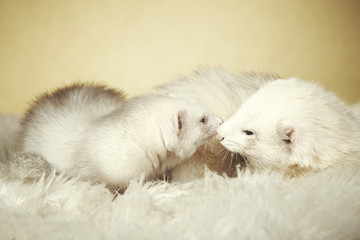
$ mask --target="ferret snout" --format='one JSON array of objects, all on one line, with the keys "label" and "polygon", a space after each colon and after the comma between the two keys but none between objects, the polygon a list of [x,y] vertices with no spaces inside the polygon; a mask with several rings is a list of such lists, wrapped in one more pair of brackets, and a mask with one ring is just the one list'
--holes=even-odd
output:
[{"label": "ferret snout", "polygon": [[216,116],[215,115],[209,123],[206,129],[207,129],[206,132],[207,130],[207,135],[208,137],[213,136],[216,134],[217,130],[221,125],[223,122],[224,121],[220,118]]},{"label": "ferret snout", "polygon": [[216,133],[218,128],[220,127],[223,122],[223,120],[221,118],[217,117],[214,118],[214,123],[213,123],[211,128],[210,131],[213,135],[214,134]]},{"label": "ferret snout", "polygon": [[223,138],[218,132],[216,132],[216,136],[217,140],[221,141],[224,140],[224,136]]}]

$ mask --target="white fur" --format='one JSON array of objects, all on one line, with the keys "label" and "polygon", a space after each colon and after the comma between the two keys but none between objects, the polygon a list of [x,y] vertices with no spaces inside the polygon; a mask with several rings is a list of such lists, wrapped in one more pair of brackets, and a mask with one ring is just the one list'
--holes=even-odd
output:
[{"label": "white fur", "polygon": [[[157,87],[157,93],[179,97],[193,102],[211,111],[225,120],[230,117],[249,96],[258,90],[258,88],[267,82],[279,78],[274,74],[258,74],[250,72],[245,72],[238,75],[233,74],[222,68],[219,67],[215,68],[198,70],[193,75],[181,77],[172,82],[166,83]],[[226,149],[214,139],[212,139],[199,148],[195,155],[178,165],[170,171],[170,176],[173,181],[184,182],[192,180],[203,176],[206,167],[220,174],[226,174],[230,176],[236,175],[236,171],[235,166],[243,161],[240,155],[227,153]]]},{"label": "white fur", "polygon": [[203,69],[197,71],[192,75],[183,76],[178,78],[174,81],[166,83],[157,87],[157,93],[175,96],[186,100],[191,101],[208,109],[223,119],[229,118],[247,98],[260,88],[259,87],[271,80],[280,78],[274,74],[259,74],[251,72],[244,72],[236,75],[220,67]]},{"label": "white fur", "polygon": [[352,112],[356,119],[357,118],[358,120],[360,125],[360,102],[358,102],[358,103],[351,105]]},{"label": "white fur", "polygon": [[[234,239],[266,239],[270,240],[289,239],[359,239],[360,213],[360,183],[359,166],[347,163],[342,166],[336,166],[315,174],[289,180],[274,172],[253,173],[241,172],[237,178],[226,178],[208,173],[203,178],[186,184],[171,184],[164,182],[143,184],[136,182],[131,182],[125,194],[115,197],[102,185],[94,185],[74,179],[67,180],[63,175],[55,175],[53,171],[48,177],[32,183],[25,183],[15,178],[9,178],[5,163],[0,165],[0,239],[35,239],[39,240],[52,239],[106,239],[110,240],[121,239],[207,239],[211,240]],[[3,128],[17,126],[18,122],[7,116],[0,116],[0,134],[4,133]],[[4,118],[13,121],[10,125],[2,125]],[[13,132],[8,132],[9,140],[13,139]],[[6,150],[0,148],[0,152]]]},{"label": "white fur", "polygon": [[118,109],[124,104],[124,98],[122,93],[107,88],[101,85],[75,83],[58,89],[50,93],[45,93],[35,99],[32,105],[28,110],[22,120],[22,128],[19,135],[20,140],[19,148],[26,152],[34,152],[42,154],[45,158],[59,170],[63,171],[71,167],[74,162],[73,154],[83,136],[90,127],[92,123],[101,117]]},{"label": "white fur", "polygon": [[[315,84],[293,78],[288,80],[277,80],[265,85],[243,103],[235,114],[225,122],[218,130],[218,137],[223,145],[230,151],[239,153],[246,157],[251,166],[258,168],[270,168],[288,171],[303,169],[309,169],[316,171],[347,161],[358,161],[360,157],[360,126],[352,114],[351,109],[332,93]],[[250,131],[254,134],[249,135],[246,131]]]},{"label": "white fur", "polygon": [[[66,171],[68,175],[75,176],[80,175],[81,179],[105,183],[111,188],[124,188],[130,180],[139,179],[144,174],[147,179],[152,179],[163,174],[167,170],[193,154],[199,146],[214,134],[222,120],[203,108],[172,97],[153,94],[143,95],[127,101],[116,102],[107,109],[100,103],[92,103],[98,100],[80,95],[81,88],[65,98],[66,105],[59,105],[57,99],[46,99],[36,104],[30,111],[23,124],[22,151],[39,153],[59,171]],[[199,121],[204,118],[205,124]],[[42,103],[46,100],[46,105]]]}]

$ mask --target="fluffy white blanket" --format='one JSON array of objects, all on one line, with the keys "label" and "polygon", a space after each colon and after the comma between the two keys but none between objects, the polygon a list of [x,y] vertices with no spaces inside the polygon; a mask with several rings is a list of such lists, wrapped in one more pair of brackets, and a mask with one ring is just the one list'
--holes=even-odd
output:
[{"label": "fluffy white blanket", "polygon": [[349,165],[338,166],[316,174],[294,179],[285,179],[276,173],[257,173],[241,172],[237,178],[225,178],[208,172],[204,178],[185,184],[172,184],[164,182],[152,183],[132,182],[125,194],[114,197],[103,185],[93,185],[73,179],[67,180],[64,176],[52,174],[35,182],[24,182],[12,174],[9,167],[9,158],[14,145],[14,133],[18,127],[18,117],[0,115],[0,239],[157,239],[360,239],[360,183],[359,166]]}]

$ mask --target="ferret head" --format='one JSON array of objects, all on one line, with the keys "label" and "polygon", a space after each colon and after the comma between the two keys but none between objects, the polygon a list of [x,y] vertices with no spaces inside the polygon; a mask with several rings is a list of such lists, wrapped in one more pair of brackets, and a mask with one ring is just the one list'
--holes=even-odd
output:
[{"label": "ferret head", "polygon": [[293,79],[289,80],[277,80],[266,85],[246,100],[234,115],[223,123],[217,130],[217,137],[225,148],[233,152],[239,153],[245,157],[250,165],[256,168],[273,168],[282,170],[301,169],[316,169],[325,168],[333,164],[333,160],[339,158],[338,154],[349,148],[343,144],[347,138],[351,138],[343,116],[346,116],[345,108],[341,101],[332,94],[315,84]]},{"label": "ferret head", "polygon": [[223,122],[220,118],[216,116],[211,112],[200,106],[192,104],[185,102],[178,102],[176,106],[176,110],[171,120],[172,124],[173,132],[174,133],[172,137],[173,141],[173,150],[175,154],[181,158],[187,158],[194,154],[197,148],[203,144],[211,137],[215,134],[217,129]]},{"label": "ferret head", "polygon": [[290,159],[292,148],[296,138],[296,129],[293,125],[288,124],[284,121],[265,118],[261,120],[262,116],[255,117],[248,113],[245,108],[240,108],[236,114],[224,122],[221,127],[217,131],[217,137],[223,146],[232,152],[241,154],[251,166],[258,168],[277,167],[283,167],[283,164],[287,164],[283,160]]}]

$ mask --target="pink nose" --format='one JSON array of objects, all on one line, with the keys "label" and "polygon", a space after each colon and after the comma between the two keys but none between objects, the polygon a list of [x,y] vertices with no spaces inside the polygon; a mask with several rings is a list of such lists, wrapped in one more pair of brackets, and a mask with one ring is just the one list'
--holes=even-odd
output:
[{"label": "pink nose", "polygon": [[221,141],[225,138],[223,137],[221,137],[217,132],[216,137],[219,141]]}]

